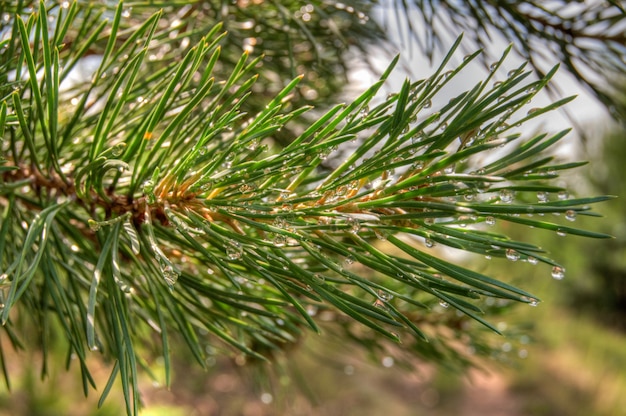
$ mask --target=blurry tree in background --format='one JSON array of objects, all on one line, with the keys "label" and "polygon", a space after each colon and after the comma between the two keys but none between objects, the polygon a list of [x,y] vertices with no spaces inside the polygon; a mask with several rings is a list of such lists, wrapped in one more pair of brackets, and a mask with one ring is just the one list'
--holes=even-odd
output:
[{"label": "blurry tree in background", "polygon": [[[480,357],[499,357],[498,329],[488,317],[506,314],[515,302],[535,306],[540,299],[500,277],[480,273],[482,256],[509,262],[541,263],[555,280],[564,278],[566,268],[531,241],[518,241],[492,229],[495,222],[525,229],[525,240],[533,240],[531,228],[601,239],[610,235],[581,229],[572,219],[596,216],[590,206],[609,197],[576,197],[556,182],[562,173],[585,163],[567,161],[552,150],[569,132],[532,133],[526,123],[568,103],[572,97],[557,99],[547,107],[532,107],[532,99],[545,88],[556,71],[554,57],[609,105],[615,117],[621,113],[604,88],[602,76],[624,71],[623,30],[626,15],[620,3],[526,2],[324,2],[243,0],[199,2],[2,2],[0,21],[0,132],[3,164],[0,168],[0,284],[2,333],[0,356],[6,384],[11,385],[7,349],[39,349],[43,357],[41,373],[47,376],[61,348],[69,368],[75,357],[85,395],[95,385],[89,360],[96,355],[111,366],[110,380],[102,387],[101,403],[119,378],[128,414],[138,412],[140,372],[152,373],[160,362],[164,372],[153,376],[169,386],[174,358],[187,353],[203,368],[228,355],[238,364],[279,360],[311,332],[320,332],[351,350],[357,346],[384,364],[426,362],[461,370]],[[393,58],[379,80],[348,104],[335,104],[355,60],[367,61],[370,46],[391,47],[384,24],[394,13],[401,39],[416,41],[429,56],[438,46],[444,57],[428,79],[404,82],[398,91],[386,96],[380,91],[400,58]],[[442,101],[444,88],[480,58],[487,62],[485,79]],[[513,42],[496,60],[473,50],[486,45],[496,32]],[[529,59],[537,77],[523,65],[500,75],[511,50]],[[450,64],[460,48],[469,53],[456,65]],[[348,147],[346,159],[324,163]]]}]

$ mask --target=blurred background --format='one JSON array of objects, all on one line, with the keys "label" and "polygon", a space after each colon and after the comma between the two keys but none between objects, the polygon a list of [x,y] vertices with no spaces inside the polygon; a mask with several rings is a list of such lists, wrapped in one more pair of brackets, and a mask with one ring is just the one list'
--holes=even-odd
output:
[{"label": "blurred background", "polygon": [[[179,355],[172,353],[176,368],[171,389],[164,388],[144,374],[142,393],[145,406],[144,415],[234,415],[251,416],[274,415],[508,415],[626,415],[626,211],[622,199],[614,199],[595,208],[604,218],[577,218],[580,227],[613,234],[613,240],[591,240],[539,231],[532,238],[568,267],[565,279],[557,280],[530,264],[493,263],[484,259],[469,258],[461,261],[476,262],[478,267],[535,293],[543,300],[537,307],[518,306],[504,315],[487,317],[501,329],[516,328],[500,339],[501,351],[490,360],[478,361],[478,366],[465,374],[416,362],[399,364],[391,356],[373,357],[364,352],[347,350],[340,340],[309,334],[297,348],[282,355],[270,368],[225,358],[212,361],[208,373],[199,369],[181,346]],[[560,151],[572,159],[590,160],[588,165],[567,174],[564,180],[573,192],[588,195],[624,195],[625,125],[616,114],[625,113],[626,99],[610,112],[589,89],[563,70],[555,80],[556,96],[580,96],[562,112],[540,119],[533,127],[556,132],[574,124],[575,128]],[[12,375],[12,393],[2,386],[0,392],[0,415],[120,415],[125,411],[121,392],[114,389],[102,407],[97,410],[98,391],[83,399],[77,365],[65,372],[62,365],[54,366],[49,381],[40,380],[41,357],[31,351],[17,353],[6,349],[8,370]],[[349,55],[345,83],[335,78],[332,83],[342,84],[341,93],[346,100],[372,83],[397,51],[403,54],[402,68],[395,72],[386,92],[393,91],[407,76],[415,80],[428,76],[457,34],[443,35],[441,48],[429,54],[412,41],[402,26],[383,5],[372,12],[398,49],[391,51],[373,41],[369,49],[346,46],[341,53]],[[93,357],[93,373],[98,386],[105,386],[111,367]],[[461,83],[455,87],[468,88],[488,71],[477,63]],[[496,35],[485,53],[498,57],[508,42]],[[337,97],[319,88],[308,97],[326,101],[326,106]],[[622,92],[626,78],[611,78],[612,88]],[[555,98],[545,93],[535,105],[544,105]],[[509,60],[509,69],[515,68],[524,58],[517,56]],[[514,227],[503,231],[515,238],[523,238]],[[543,56],[537,63],[548,67],[556,63]],[[159,373],[162,365],[158,360],[151,364],[155,373]],[[59,362],[65,361],[65,349],[59,347]],[[302,9],[300,17],[315,10]],[[458,55],[452,65],[464,59]]]}]

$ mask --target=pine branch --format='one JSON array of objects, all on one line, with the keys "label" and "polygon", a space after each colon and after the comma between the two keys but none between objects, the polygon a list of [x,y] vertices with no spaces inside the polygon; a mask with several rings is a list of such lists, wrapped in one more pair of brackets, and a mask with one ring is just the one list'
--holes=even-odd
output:
[{"label": "pine branch", "polygon": [[[580,2],[559,1],[548,4],[541,1],[484,1],[475,0],[464,2],[402,1],[380,2],[385,14],[386,24],[400,33],[407,29],[410,34],[397,33],[404,42],[416,41],[421,50],[432,58],[435,51],[440,51],[448,33],[464,32],[469,36],[476,47],[487,48],[495,35],[500,35],[513,44],[516,52],[529,62],[538,74],[544,74],[546,62],[550,65],[557,59],[574,77],[587,87],[607,106],[614,117],[620,116],[619,96],[602,82],[624,73],[624,36],[623,25],[626,14],[623,1],[597,2],[586,3]],[[399,21],[401,25],[391,23]]]},{"label": "pine branch", "polygon": [[[298,342],[306,331],[326,331],[375,351],[402,340],[404,351],[447,366],[466,366],[471,360],[447,331],[467,331],[477,352],[488,354],[488,342],[470,320],[499,333],[486,315],[494,301],[538,304],[533,294],[440,255],[434,244],[485,256],[544,264],[554,278],[562,278],[566,269],[539,247],[489,230],[495,221],[594,238],[610,236],[577,228],[570,222],[578,215],[594,215],[589,206],[608,197],[570,198],[566,189],[553,184],[561,172],[581,164],[564,162],[549,151],[568,133],[521,135],[524,123],[571,101],[570,97],[524,114],[519,113],[550,80],[556,68],[534,82],[522,65],[502,80],[494,80],[508,49],[485,79],[439,108],[432,108],[444,89],[479,53],[472,54],[455,69],[445,69],[461,43],[460,37],[430,78],[413,82],[407,80],[396,94],[381,98],[380,89],[397,63],[396,57],[379,81],[350,103],[333,106],[305,128],[293,128],[314,110],[297,104],[305,77],[297,75],[260,108],[253,103],[264,59],[244,51],[231,66],[222,63],[227,38],[219,24],[208,30],[186,28],[191,47],[183,47],[178,25],[162,24],[163,12],[154,13],[132,30],[123,21],[127,9],[120,3],[110,24],[98,24],[98,9],[74,4],[48,10],[42,1],[36,13],[14,17],[12,35],[0,65],[5,80],[13,69],[15,79],[2,89],[0,115],[4,164],[0,173],[0,258],[3,331],[17,348],[23,321],[40,331],[44,357],[52,322],[62,329],[69,355],[77,355],[86,394],[93,382],[85,359],[94,351],[114,360],[113,372],[101,395],[103,401],[119,375],[129,415],[139,409],[138,373],[146,364],[145,346],[160,338],[167,384],[171,378],[171,338],[182,339],[200,365],[205,366],[207,344],[226,354],[241,353],[254,360],[267,360]],[[95,50],[103,56],[90,82],[62,88],[70,69]],[[346,159],[329,169],[325,161],[333,158],[346,148]],[[284,147],[278,138],[287,127],[294,135]],[[168,44],[181,56],[157,55]],[[432,311],[442,307],[461,314]],[[76,34],[65,44],[67,33]],[[545,214],[557,215],[552,223]]]}]

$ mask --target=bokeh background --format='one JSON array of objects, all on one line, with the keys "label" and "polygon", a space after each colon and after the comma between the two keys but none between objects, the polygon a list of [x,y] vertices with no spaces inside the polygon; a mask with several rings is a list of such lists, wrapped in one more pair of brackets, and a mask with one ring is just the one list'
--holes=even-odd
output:
[{"label": "bokeh background", "polygon": [[[479,415],[483,416],[560,415],[626,415],[626,210],[622,199],[617,198],[595,208],[604,218],[578,218],[579,226],[615,235],[613,240],[587,240],[573,236],[562,237],[539,230],[533,238],[567,266],[566,279],[556,281],[546,271],[527,264],[493,263],[485,259],[467,258],[459,261],[475,262],[491,274],[510,281],[537,294],[544,301],[537,307],[520,306],[503,316],[489,317],[500,329],[517,328],[501,340],[501,352],[465,374],[422,363],[396,363],[392,357],[374,358],[361,351],[352,351],[336,339],[311,334],[296,348],[283,354],[271,368],[225,358],[212,361],[208,373],[197,368],[182,346],[173,356],[176,367],[171,389],[165,389],[145,374],[141,384],[146,415],[239,415],[246,416],[279,415],[394,415]],[[557,131],[574,124],[575,129],[558,152],[574,159],[587,159],[590,163],[563,178],[574,193],[597,195],[625,195],[624,166],[626,147],[624,124],[583,85],[563,71],[556,77],[554,94],[580,96],[563,111],[540,119],[531,127]],[[114,389],[101,408],[97,409],[98,393],[84,399],[76,365],[64,372],[63,365],[54,366],[49,379],[42,381],[39,376],[41,357],[34,351],[16,353],[6,348],[9,370],[12,374],[12,393],[0,386],[0,415],[120,415],[125,411],[121,392]],[[361,50],[346,49],[343,53],[355,55],[340,93],[348,100],[377,78],[377,73],[397,51],[403,55],[403,64],[388,84],[390,92],[408,76],[416,80],[428,76],[442,55],[427,57],[416,43],[410,41],[399,24],[386,20],[395,51],[373,43],[365,61]],[[111,367],[92,358],[97,385],[105,386]],[[464,79],[451,88],[464,88],[480,79],[486,69],[477,64]],[[507,43],[496,35],[486,53],[498,57]],[[613,89],[623,90],[626,79],[611,79]],[[555,97],[545,94],[533,105],[544,105]],[[508,70],[517,66],[524,58],[512,56]],[[442,52],[457,35],[443,37]],[[377,11],[378,19],[393,19],[382,9]],[[65,361],[64,350],[59,348],[58,361]],[[159,361],[153,363],[155,374],[161,370]],[[503,230],[515,237],[517,229]],[[546,59],[544,65],[555,64]]]}]

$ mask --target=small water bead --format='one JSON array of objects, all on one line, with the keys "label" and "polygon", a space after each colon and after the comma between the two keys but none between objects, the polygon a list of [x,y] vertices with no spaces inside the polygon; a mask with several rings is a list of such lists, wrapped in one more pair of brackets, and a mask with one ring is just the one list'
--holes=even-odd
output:
[{"label": "small water bead", "polygon": [[567,200],[569,197],[568,192],[566,191],[560,191],[557,196],[559,200]]},{"label": "small water bead", "polygon": [[180,274],[176,269],[170,265],[168,265],[162,268],[162,274],[167,284],[171,286],[175,284]]},{"label": "small water bead", "polygon": [[498,67],[500,63],[498,62],[494,62],[490,64],[489,68],[491,72],[495,71]]},{"label": "small water bead", "polygon": [[532,108],[528,110],[527,115],[528,116],[529,116],[536,112],[540,110],[540,108]]},{"label": "small water bead", "polygon": [[540,203],[544,203],[548,201],[549,197],[549,194],[546,192],[541,191],[537,193],[537,198]]},{"label": "small water bead", "polygon": [[119,143],[117,144],[111,148],[111,154],[113,157],[117,157],[121,156],[125,149],[126,148],[126,144],[124,143]]},{"label": "small water bead", "polygon": [[556,279],[557,280],[562,280],[565,276],[565,269],[559,266],[554,266],[552,269],[551,274],[552,278]]},{"label": "small water bead", "polygon": [[285,246],[287,241],[285,236],[281,234],[278,234],[274,237],[273,242],[274,246],[278,247],[282,247]]},{"label": "small water bead", "polygon": [[347,265],[351,265],[355,263],[355,259],[354,256],[350,255],[348,255],[344,260]]},{"label": "small water bead", "polygon": [[485,220],[486,224],[491,226],[495,225],[496,221],[495,217],[489,216],[485,218]]},{"label": "small water bead", "polygon": [[431,100],[427,100],[425,103],[424,101],[423,108],[427,109],[432,107],[432,102]]},{"label": "small water bead", "polygon": [[448,303],[444,301],[440,301],[439,304],[442,308],[446,309],[450,306],[449,305]]},{"label": "small water bead", "polygon": [[431,248],[435,246],[435,242],[431,239],[430,238],[426,238],[424,242],[427,248]]},{"label": "small water bead", "polygon": [[520,259],[520,254],[516,251],[512,249],[507,249],[505,252],[506,258],[511,261],[516,261]]},{"label": "small water bead", "polygon": [[127,18],[129,18],[131,15],[132,8],[126,8],[128,9],[124,9],[122,13],[122,17]]},{"label": "small water bead", "polygon": [[226,251],[227,257],[231,260],[240,260],[243,254],[243,250],[239,243],[234,241],[231,241],[229,245],[226,246]]},{"label": "small water bead", "polygon": [[564,237],[568,234],[565,231],[559,228],[559,229],[556,230],[556,234],[561,237]]},{"label": "small water bead", "polygon": [[537,87],[535,86],[531,86],[526,89],[526,93],[531,94],[537,91]]},{"label": "small water bead", "polygon": [[508,189],[504,189],[500,191],[499,196],[500,200],[504,203],[508,203],[507,204],[512,202],[514,198],[514,192]]},{"label": "small water bead", "polygon": [[232,152],[228,154],[224,160],[223,165],[226,168],[231,168],[235,157],[235,154]]},{"label": "small water bead", "polygon": [[358,231],[359,233],[361,227],[360,223],[357,219],[353,218],[348,218],[345,222],[349,225],[349,229],[348,231],[353,234],[358,234]]},{"label": "small water bead", "polygon": [[325,283],[326,279],[324,275],[317,273],[313,275],[313,279],[319,284],[321,284]]},{"label": "small water bead", "polygon": [[533,265],[539,264],[538,263],[538,259],[534,257],[530,256],[527,258],[527,262]]},{"label": "small water bead", "polygon": [[444,173],[447,174],[451,174],[455,172],[455,164],[448,166],[444,168]]},{"label": "small water bead", "polygon": [[89,227],[92,231],[96,232],[100,230],[101,226],[99,223],[92,219],[88,219],[88,223]]},{"label": "small water bead", "polygon": [[378,240],[385,241],[387,240],[387,236],[386,236],[385,232],[381,231],[382,230],[375,229],[374,232],[375,235]]},{"label": "small water bead", "polygon": [[510,78],[514,77],[518,72],[518,70],[514,69],[515,70],[511,70],[507,73],[507,77]]},{"label": "small water bead", "polygon": [[575,211],[573,210],[567,210],[565,214],[565,218],[569,221],[575,221],[577,215]]},{"label": "small water bead", "polygon": [[386,291],[382,290],[378,290],[377,295],[379,299],[385,302],[387,302],[393,299],[393,295],[390,293]]}]

